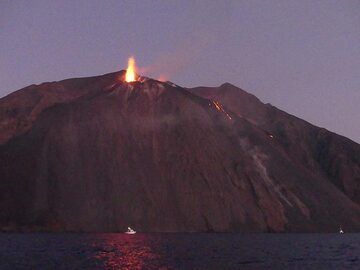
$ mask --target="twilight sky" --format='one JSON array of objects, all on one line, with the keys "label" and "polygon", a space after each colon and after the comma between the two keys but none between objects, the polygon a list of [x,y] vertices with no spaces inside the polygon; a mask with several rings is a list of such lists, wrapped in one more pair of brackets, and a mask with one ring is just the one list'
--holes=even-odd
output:
[{"label": "twilight sky", "polygon": [[133,1],[63,0],[59,1],[39,0],[0,0],[0,97],[30,84],[75,77],[98,75],[126,68],[127,57],[134,55],[143,74],[156,78],[165,77],[177,84],[188,87],[204,85],[215,86],[229,82],[286,111],[308,121],[360,142],[360,0],[339,1],[305,1],[223,1]]}]

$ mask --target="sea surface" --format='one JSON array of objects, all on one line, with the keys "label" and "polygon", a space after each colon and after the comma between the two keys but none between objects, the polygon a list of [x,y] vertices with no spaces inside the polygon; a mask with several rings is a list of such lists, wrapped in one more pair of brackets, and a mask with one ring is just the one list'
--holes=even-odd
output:
[{"label": "sea surface", "polygon": [[44,233],[24,234],[5,234],[0,234],[0,269],[360,269],[360,234],[217,234],[200,234],[196,233],[182,234],[143,234],[139,233],[135,235],[117,234],[49,234]]}]

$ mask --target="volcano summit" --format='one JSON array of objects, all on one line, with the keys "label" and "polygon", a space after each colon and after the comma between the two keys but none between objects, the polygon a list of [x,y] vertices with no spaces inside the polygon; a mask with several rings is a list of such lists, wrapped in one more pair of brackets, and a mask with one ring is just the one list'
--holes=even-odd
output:
[{"label": "volcano summit", "polygon": [[256,97],[228,83],[215,87],[183,88],[173,84],[142,77],[131,83],[124,82],[125,70],[96,77],[80,78],[29,86],[0,99],[0,227],[4,231],[124,231],[130,225],[140,232],[156,231],[167,232],[193,231],[242,232],[336,232],[340,225],[347,231],[360,231],[360,145],[346,138],[309,124],[270,105],[261,103]]}]

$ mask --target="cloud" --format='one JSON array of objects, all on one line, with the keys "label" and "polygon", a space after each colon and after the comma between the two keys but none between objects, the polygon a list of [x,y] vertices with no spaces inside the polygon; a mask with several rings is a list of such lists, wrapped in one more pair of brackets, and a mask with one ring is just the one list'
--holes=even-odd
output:
[{"label": "cloud", "polygon": [[155,60],[153,64],[141,69],[140,72],[146,75],[156,77],[163,81],[168,80],[177,74],[182,72],[198,61],[201,57],[203,52],[209,49],[211,44],[216,41],[225,37],[229,30],[230,19],[231,15],[231,5],[228,1],[220,2],[207,2],[207,5],[200,1],[195,1],[193,5],[190,6],[186,14],[187,20],[184,27],[188,29],[188,33],[174,49],[164,53]]}]

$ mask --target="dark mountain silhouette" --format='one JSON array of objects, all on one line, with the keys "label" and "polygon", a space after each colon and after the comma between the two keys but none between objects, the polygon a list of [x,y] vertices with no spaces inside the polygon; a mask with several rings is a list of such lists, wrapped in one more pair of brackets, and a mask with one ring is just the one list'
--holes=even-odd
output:
[{"label": "dark mountain silhouette", "polygon": [[348,139],[312,125],[270,105],[261,103],[256,97],[230,84],[225,84],[215,88],[203,87],[189,89],[143,77],[136,82],[128,83],[123,81],[124,71],[96,77],[75,79],[29,86],[0,99],[0,223],[2,230],[83,231],[124,231],[129,225],[140,231],[202,231],[281,232],[285,231],[336,232],[341,224],[345,231],[360,231],[360,146]]}]

